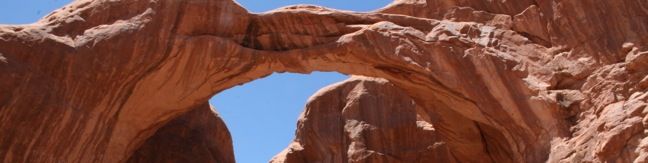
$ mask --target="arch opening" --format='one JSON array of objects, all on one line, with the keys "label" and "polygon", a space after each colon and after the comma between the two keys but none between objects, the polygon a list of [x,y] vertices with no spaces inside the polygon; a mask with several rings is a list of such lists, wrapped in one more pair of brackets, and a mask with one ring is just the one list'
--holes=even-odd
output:
[{"label": "arch opening", "polygon": [[276,9],[293,5],[314,5],[326,7],[335,9],[352,11],[361,12],[367,12],[376,10],[381,8],[393,1],[391,0],[360,0],[356,1],[334,0],[321,1],[299,0],[275,0],[271,1],[255,0],[234,0],[249,11],[255,13],[261,13],[270,11]]},{"label": "arch opening", "polygon": [[266,162],[286,147],[293,138],[296,127],[295,122],[304,109],[305,104],[310,96],[322,87],[344,80],[348,77],[342,74],[331,72],[314,72],[310,74],[276,73],[226,90],[217,94],[209,100],[210,104],[216,108],[227,126],[232,136],[235,156],[237,162],[243,163]]},{"label": "arch opening", "polygon": [[[399,87],[383,79],[379,79],[391,86],[384,85],[364,87],[361,92],[368,91],[369,97],[359,96],[354,100],[335,102],[330,107],[327,101],[330,97],[312,101],[314,106],[307,104],[300,120],[297,124],[300,128],[295,130],[296,138],[290,143],[279,141],[281,146],[284,150],[280,152],[272,152],[272,163],[282,163],[312,161],[341,161],[345,159],[368,160],[384,159],[393,161],[454,162],[474,161],[489,162],[513,162],[510,151],[506,149],[509,144],[502,144],[503,137],[498,130],[491,127],[487,124],[482,124],[453,111],[442,101],[428,101],[437,99],[426,97],[413,98],[406,91],[407,87]],[[332,138],[342,136],[342,138],[332,142],[327,141],[327,134],[334,133],[317,126],[318,123],[329,127],[337,126],[342,134],[328,135]],[[267,157],[258,157],[254,159],[249,159],[250,155],[237,155],[237,162],[247,162],[245,160],[260,160],[267,161]],[[349,88],[340,88],[338,96],[345,98],[356,92],[349,92]],[[397,92],[395,96],[383,96],[384,87],[388,87],[389,92]],[[364,129],[356,130],[342,129],[350,126],[373,128],[369,130]],[[335,119],[342,119],[346,122],[331,123],[328,119],[332,114]],[[322,143],[337,147],[322,151]],[[139,154],[143,150],[148,152],[144,145],[134,153]],[[281,124],[293,126],[295,117],[290,117],[290,124]],[[233,135],[234,143],[242,135]],[[229,132],[237,128],[226,127],[225,131]],[[264,136],[265,141],[278,141]],[[361,133],[360,137],[351,135],[357,132]],[[164,144],[149,138],[155,144]],[[132,162],[138,162],[133,159],[136,155],[128,159]],[[319,135],[324,137],[314,138],[313,135]],[[354,89],[360,85],[355,82]],[[391,102],[400,104],[390,106]],[[267,116],[274,116],[279,114],[267,114]],[[302,119],[315,119],[308,121],[302,121]],[[211,142],[214,143],[233,143],[229,142]],[[376,84],[370,82],[361,85]],[[214,154],[214,158],[223,157]],[[158,137],[158,130],[153,138]],[[360,144],[365,147],[356,148]],[[357,122],[363,125],[351,124]],[[169,134],[162,131],[162,135]],[[243,85],[250,84],[244,81]],[[392,146],[383,146],[390,143]],[[322,109],[330,111],[317,111]],[[221,111],[228,108],[220,108]],[[405,152],[396,152],[400,150]]]}]

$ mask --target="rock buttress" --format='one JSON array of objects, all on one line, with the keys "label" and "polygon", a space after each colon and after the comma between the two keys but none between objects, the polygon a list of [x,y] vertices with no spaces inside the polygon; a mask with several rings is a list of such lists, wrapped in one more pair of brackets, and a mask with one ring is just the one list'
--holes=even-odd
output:
[{"label": "rock buttress", "polygon": [[[295,140],[284,150],[269,162],[280,163],[322,162],[334,163],[351,162],[456,162],[442,138],[435,130],[426,115],[418,115],[417,110],[421,110],[411,98],[401,90],[383,79],[360,77],[356,76],[342,82],[323,88],[311,97],[298,121]],[[484,152],[472,157],[477,158],[484,156]]]},{"label": "rock buttress", "polygon": [[158,129],[154,135],[147,139],[145,143],[138,148],[128,160],[129,163],[167,162],[172,163],[208,162],[213,163],[235,163],[231,136],[224,122],[209,104],[203,104],[194,108],[190,111],[168,122]]}]

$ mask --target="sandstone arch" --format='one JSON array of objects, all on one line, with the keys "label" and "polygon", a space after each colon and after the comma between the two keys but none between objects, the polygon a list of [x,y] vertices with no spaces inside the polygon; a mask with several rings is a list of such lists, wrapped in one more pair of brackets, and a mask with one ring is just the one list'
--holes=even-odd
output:
[{"label": "sandstone arch", "polygon": [[[557,1],[553,2],[519,1],[485,2],[474,0],[429,0],[425,1],[399,0],[375,13],[350,13],[312,6],[293,6],[258,15],[251,14],[230,0],[194,0],[172,1],[163,0],[101,1],[79,0],[31,25],[0,27],[0,78],[5,79],[0,84],[0,128],[0,155],[8,162],[34,161],[113,162],[126,161],[135,150],[160,127],[170,120],[205,102],[213,94],[236,85],[277,72],[339,71],[343,73],[385,78],[406,92],[428,111],[440,114],[440,132],[450,139],[449,146],[460,159],[487,155],[491,161],[510,162],[621,160],[628,161],[644,157],[643,145],[617,145],[632,144],[645,137],[641,131],[646,98],[645,38],[636,37],[647,34],[645,3],[631,0],[597,3]],[[485,151],[468,146],[476,135],[481,138]],[[604,15],[591,8],[602,8],[609,12]]]}]

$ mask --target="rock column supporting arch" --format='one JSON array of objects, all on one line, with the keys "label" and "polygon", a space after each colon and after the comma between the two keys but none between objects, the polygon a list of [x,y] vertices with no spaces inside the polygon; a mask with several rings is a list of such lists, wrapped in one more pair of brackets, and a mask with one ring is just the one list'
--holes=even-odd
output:
[{"label": "rock column supporting arch", "polygon": [[224,122],[221,118],[209,104],[203,104],[196,107],[184,114],[168,122],[164,126],[157,130],[155,134],[146,140],[129,158],[128,163],[166,162],[204,162],[235,163],[233,148],[232,139],[228,130]]},{"label": "rock column supporting arch", "polygon": [[[436,114],[430,116],[425,113],[416,113],[423,110],[404,92],[383,79],[354,76],[349,79],[323,88],[316,93],[312,95],[298,121],[295,139],[285,150],[275,156],[270,163],[327,162],[457,162],[457,158],[449,151],[448,145],[443,137],[439,135],[433,124],[438,118]],[[466,158],[460,158],[461,161],[476,162],[486,162],[491,161],[480,138],[475,138],[476,143],[471,144],[474,150],[470,153],[481,154]]]}]

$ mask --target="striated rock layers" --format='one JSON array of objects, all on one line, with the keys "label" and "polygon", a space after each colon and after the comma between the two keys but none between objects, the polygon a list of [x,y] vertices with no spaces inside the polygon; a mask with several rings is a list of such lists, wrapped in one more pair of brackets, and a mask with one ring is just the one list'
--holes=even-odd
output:
[{"label": "striated rock layers", "polygon": [[418,115],[415,101],[401,90],[390,84],[385,80],[357,77],[353,77],[350,79],[324,88],[312,96],[299,120],[295,140],[282,152],[273,158],[270,162],[277,163],[332,162],[453,162],[452,158],[445,143],[439,137],[429,119],[421,119],[426,116]]},{"label": "striated rock layers", "polygon": [[341,11],[313,6],[292,6],[260,14],[251,14],[231,0],[78,0],[30,25],[0,26],[0,131],[0,160],[7,162],[125,162],[146,151],[147,140],[155,141],[159,129],[198,106],[220,91],[277,72],[335,71],[348,74],[384,78],[416,101],[418,115],[438,115],[433,125],[438,136],[443,139],[449,154],[458,162],[645,162],[648,158],[647,118],[648,84],[648,2],[635,0],[593,1],[556,0],[550,1],[529,0],[503,1],[473,0],[398,0],[378,11],[367,13]]}]

